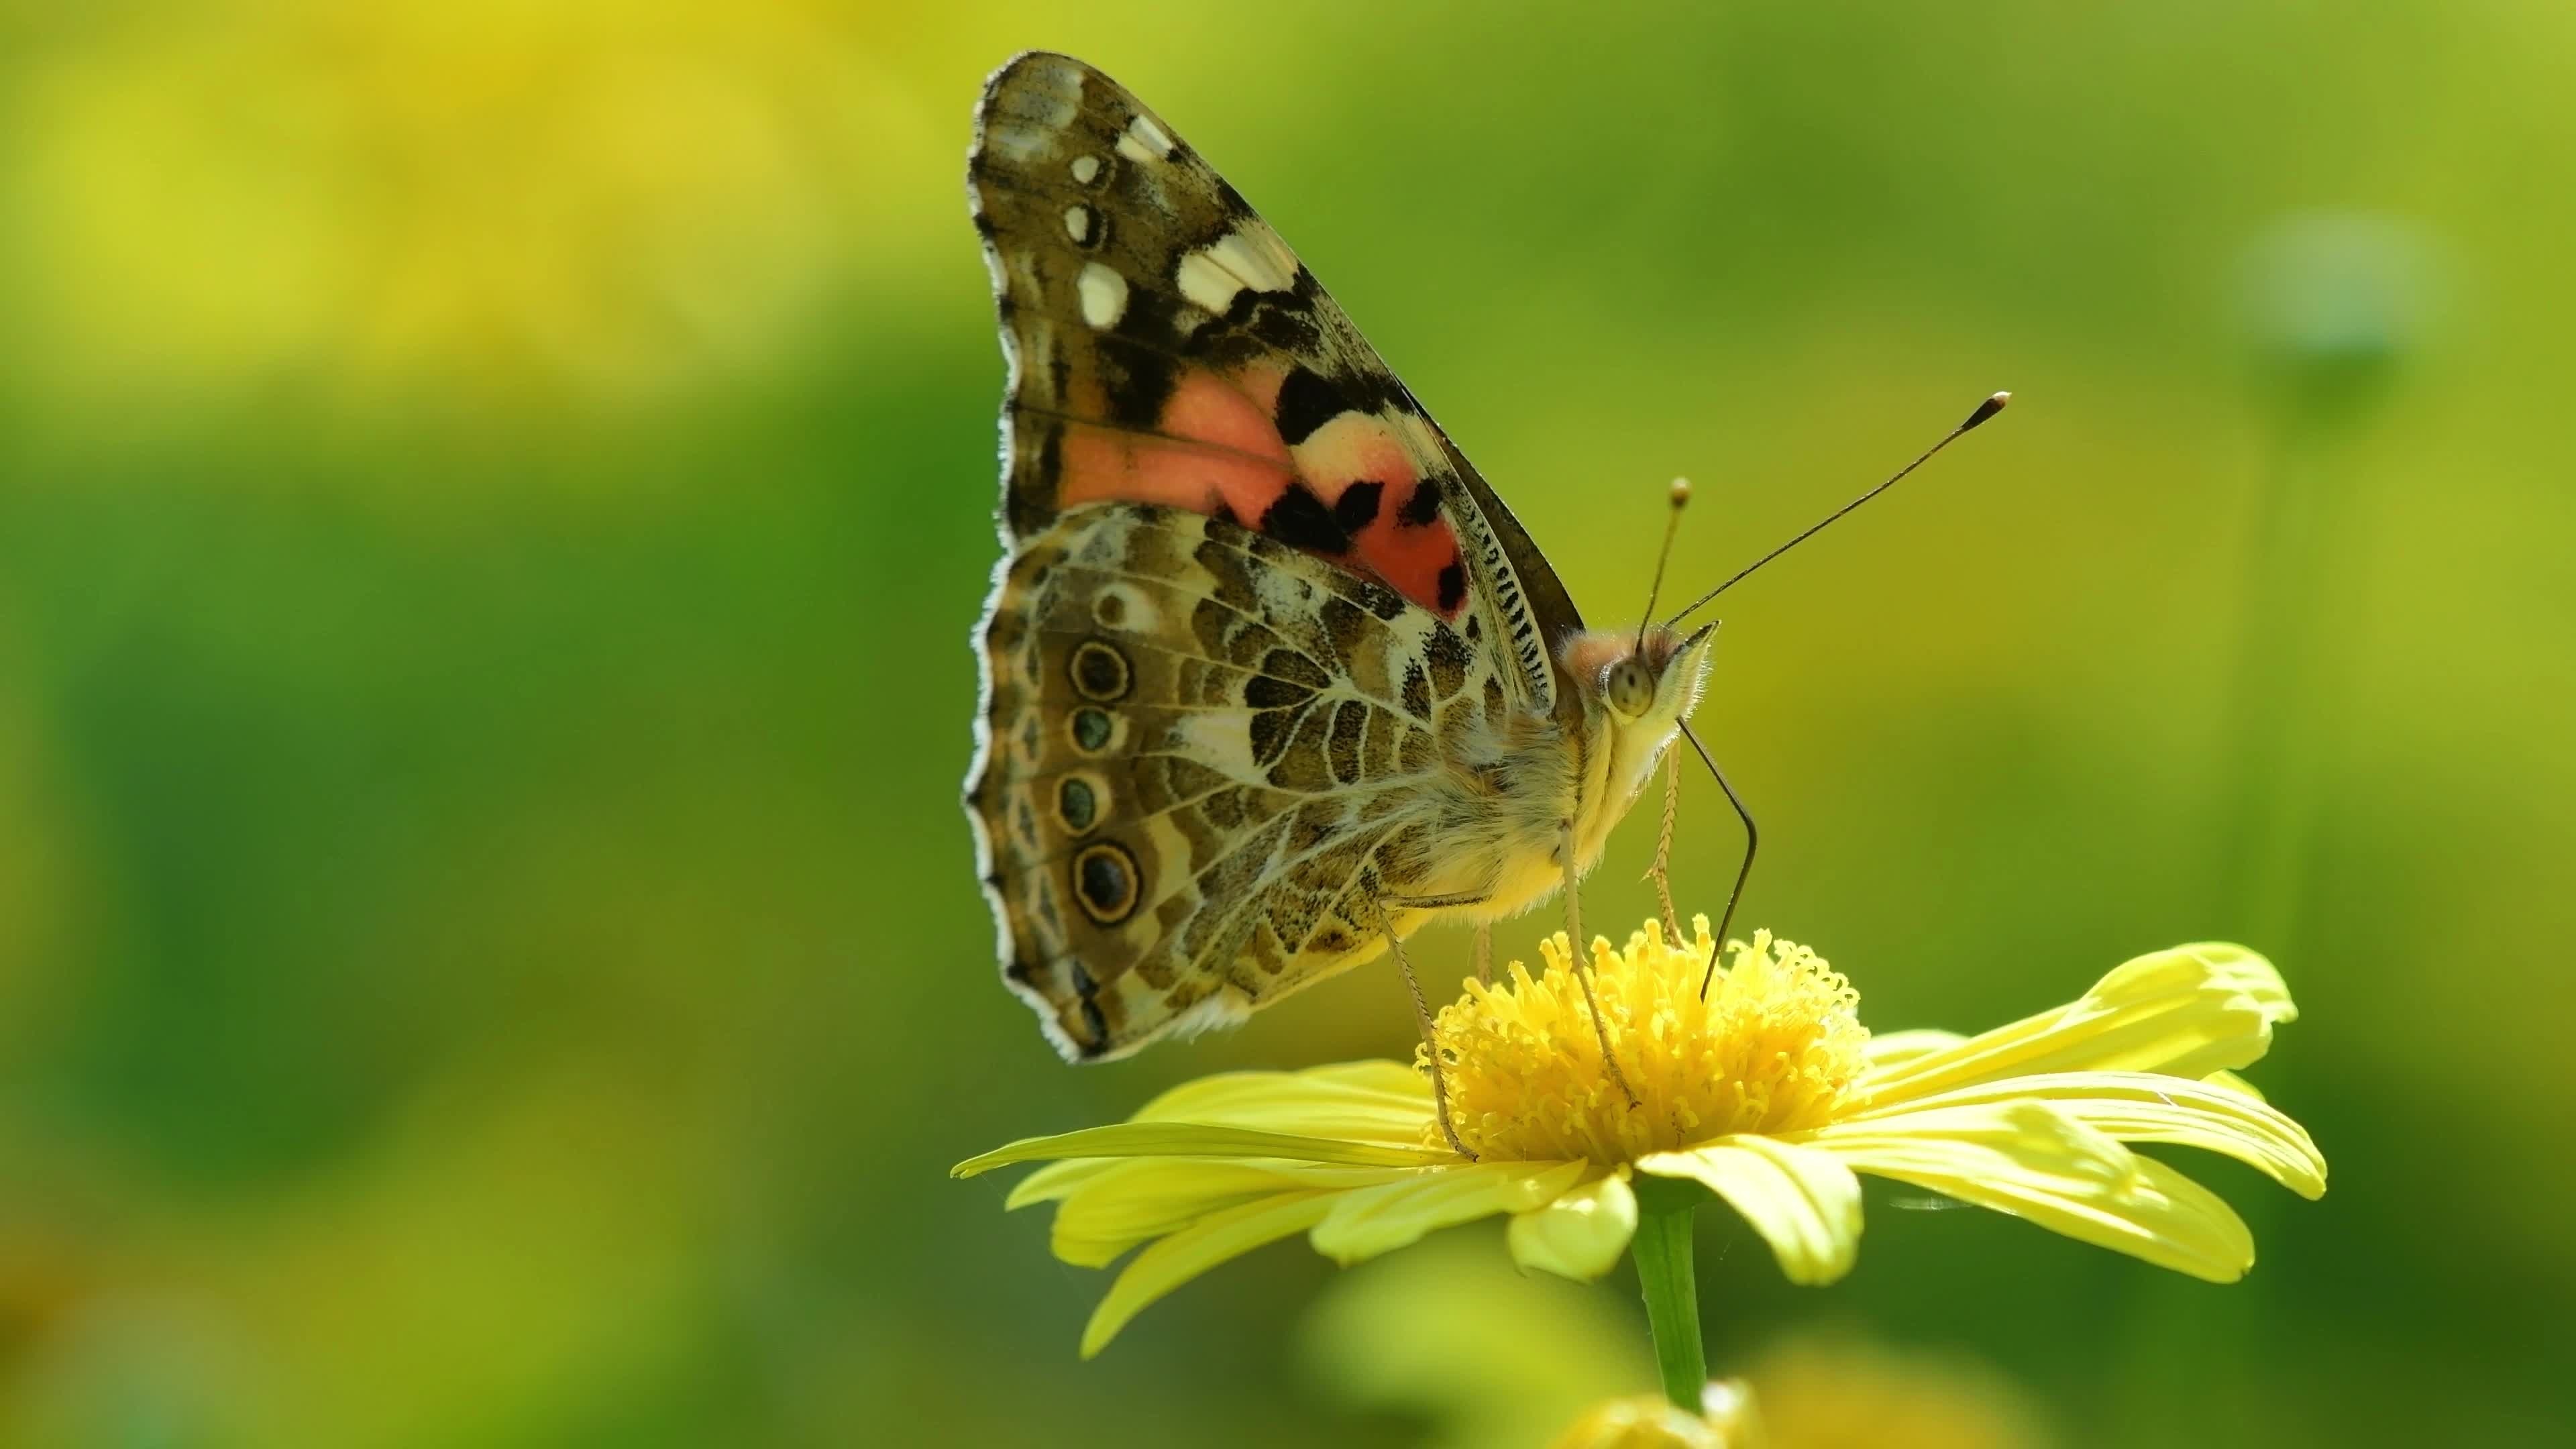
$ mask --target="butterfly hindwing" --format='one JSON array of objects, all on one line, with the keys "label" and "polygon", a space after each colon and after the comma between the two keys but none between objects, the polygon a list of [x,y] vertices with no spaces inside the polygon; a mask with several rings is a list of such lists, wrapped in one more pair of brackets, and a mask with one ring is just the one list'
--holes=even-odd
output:
[{"label": "butterfly hindwing", "polygon": [[1073,510],[1021,548],[1002,577],[984,643],[989,695],[984,748],[969,797],[1001,930],[1007,980],[1033,1004],[1068,1057],[1121,1055],[1165,1032],[1234,1018],[1383,950],[1379,908],[1400,933],[1418,922],[1404,903],[1443,890],[1440,838],[1457,808],[1442,779],[1471,737],[1498,729],[1511,711],[1494,658],[1464,633],[1378,584],[1215,518],[1156,505],[1116,503]]}]

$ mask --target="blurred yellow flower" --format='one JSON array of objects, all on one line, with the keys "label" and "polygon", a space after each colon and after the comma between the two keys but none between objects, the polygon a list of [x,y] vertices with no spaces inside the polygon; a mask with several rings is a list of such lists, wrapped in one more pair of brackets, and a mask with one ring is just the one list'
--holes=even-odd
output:
[{"label": "blurred yellow flower", "polygon": [[1984,1365],[1952,1353],[1901,1348],[1839,1333],[1795,1337],[1765,1350],[1743,1373],[1759,1402],[1765,1439],[1771,1449],[1868,1449],[1898,1443],[1913,1449],[2042,1449],[2053,1440],[2039,1412],[2019,1388]]},{"label": "blurred yellow flower", "polygon": [[1137,1311],[1183,1282],[1237,1255],[1295,1232],[1344,1265],[1401,1247],[1449,1225],[1507,1212],[1509,1253],[1520,1265],[1589,1280],[1616,1264],[1637,1228],[1636,1173],[1698,1183],[1729,1203],[1762,1235],[1793,1282],[1828,1283],[1850,1269],[1862,1227],[1858,1172],[1905,1181],[2214,1282],[2238,1279],[2255,1260],[2250,1231],[2219,1197],[2126,1142],[2191,1145],[2238,1158],[2308,1198],[2324,1192],[2326,1166],[2304,1129],[2224,1073],[2257,1060],[2295,1007],[2270,963],[2237,945],[2193,944],[2139,957],[2112,971],[2076,1002],[1970,1038],[1927,1030],[1872,1037],[1857,1023],[1857,994],[1813,952],[1760,933],[1731,952],[1705,1001],[1699,986],[1714,949],[1703,917],[1690,950],[1673,948],[1651,921],[1618,952],[1596,939],[1592,962],[1609,1040],[1641,1100],[1632,1108],[1611,1083],[1561,936],[1541,944],[1546,966],[1536,978],[1514,961],[1502,986],[1470,985],[1438,1018],[1459,1135],[1479,1157],[1469,1162],[1444,1146],[1421,1070],[1386,1061],[1209,1077],[1166,1092],[1125,1123],[1017,1142],[958,1165],[959,1177],[1018,1162],[1050,1161],[1013,1190],[1008,1206],[1057,1201],[1052,1248],[1065,1262],[1101,1267],[1142,1244],[1088,1324],[1082,1352],[1095,1354]]},{"label": "blurred yellow flower", "polygon": [[2035,1416],[2012,1387],[1975,1365],[1936,1355],[1902,1353],[1856,1340],[1831,1337],[1796,1340],[1765,1354],[1742,1378],[1709,1382],[1698,1413],[1677,1408],[1659,1393],[1613,1398],[1586,1411],[1554,1440],[1548,1449],[1883,1449],[2039,1449],[2050,1441]]},{"label": "blurred yellow flower", "polygon": [[1658,1394],[1612,1399],[1587,1411],[1548,1445],[1550,1449],[1759,1449],[1770,1442],[1761,1432],[1748,1391],[1738,1382],[1718,1381],[1708,1384],[1701,1411],[1694,1413],[1675,1406]]},{"label": "blurred yellow flower", "polygon": [[930,246],[957,243],[956,171],[972,74],[936,107],[898,80],[881,55],[880,25],[808,0],[446,0],[347,5],[327,0],[203,0],[136,23],[104,18],[55,26],[13,61],[11,104],[0,107],[0,250],[17,260],[23,348],[46,360],[31,383],[127,409],[137,394],[216,395],[289,381],[371,396],[417,389],[469,394],[518,407],[647,400],[774,364],[874,266],[899,261],[898,302]]}]

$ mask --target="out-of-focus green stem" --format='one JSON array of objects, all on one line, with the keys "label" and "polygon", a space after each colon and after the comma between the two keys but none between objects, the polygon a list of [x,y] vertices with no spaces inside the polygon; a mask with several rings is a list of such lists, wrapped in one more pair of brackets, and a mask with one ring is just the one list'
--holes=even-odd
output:
[{"label": "out-of-focus green stem", "polygon": [[2314,441],[2294,436],[2281,441],[2262,499],[2246,592],[2243,636],[2232,695],[2232,749],[2226,791],[2231,816],[2220,919],[2232,937],[2284,955],[2294,950],[2318,786],[2330,732],[2328,647],[2333,636],[2322,595],[2342,512]]},{"label": "out-of-focus green stem", "polygon": [[1671,1403],[1695,1415],[1701,1412],[1707,1369],[1697,1305],[1692,1235],[1695,1209],[1706,1194],[1695,1185],[1641,1176],[1635,1184],[1639,1218],[1630,1249],[1640,1280],[1663,1387]]}]

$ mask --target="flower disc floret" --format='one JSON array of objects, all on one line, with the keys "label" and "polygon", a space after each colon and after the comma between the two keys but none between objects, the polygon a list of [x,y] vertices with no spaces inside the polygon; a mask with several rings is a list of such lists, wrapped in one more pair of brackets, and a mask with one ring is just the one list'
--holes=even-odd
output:
[{"label": "flower disc floret", "polygon": [[1632,1105],[1602,1061],[1598,1032],[1562,933],[1540,943],[1544,966],[1535,978],[1516,960],[1498,984],[1467,983],[1465,997],[1441,1010],[1436,1022],[1456,1130],[1477,1157],[1505,1162],[1585,1160],[1606,1166],[1736,1133],[1780,1134],[1825,1125],[1867,1067],[1868,1031],[1857,1021],[1857,992],[1815,952],[1759,931],[1750,945],[1732,942],[1725,964],[1700,994],[1714,947],[1702,916],[1691,944],[1674,946],[1651,921],[1616,952],[1596,937],[1590,971],[1607,1036],[1638,1100]]}]

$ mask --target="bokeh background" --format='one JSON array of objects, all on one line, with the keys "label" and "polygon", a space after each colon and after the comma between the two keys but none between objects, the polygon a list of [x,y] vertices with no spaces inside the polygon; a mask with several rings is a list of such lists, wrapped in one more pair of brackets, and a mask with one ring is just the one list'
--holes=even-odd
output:
[{"label": "bokeh background", "polygon": [[[2002,421],[1731,597],[1704,728],[1767,827],[1745,920],[1815,944],[1855,979],[1874,1023],[1975,1028],[2061,1001],[2137,950],[2233,935],[2276,955],[2306,1010],[2256,1076],[2329,1153],[2333,1192],[2305,1205],[2225,1163],[2194,1164],[2256,1222],[2264,1260],[2241,1286],[2192,1284],[2005,1219],[1878,1193],[1859,1271],[1831,1290],[1792,1290],[1734,1224],[1703,1215],[1703,1298],[1719,1368],[1773,1374],[1779,1398],[1895,1405],[1868,1441],[1934,1443],[1908,1383],[2010,1398],[2026,1439],[2083,1445],[2564,1444],[2570,1432],[2576,893],[2576,506],[2566,429],[2576,305],[2576,10],[2510,1],[1806,6],[825,4],[825,0],[124,0],[0,3],[0,1443],[78,1445],[1539,1444],[1563,1402],[1650,1384],[1629,1283],[1539,1298],[1475,1234],[1345,1276],[1289,1243],[1177,1292],[1089,1365],[1073,1344],[1105,1277],[1051,1262],[1043,1222],[945,1167],[1003,1139],[1116,1117],[1186,1075],[1408,1051],[1413,1029],[1391,972],[1364,969],[1225,1036],[1075,1072],[998,985],[958,800],[975,694],[967,637],[990,565],[998,353],[959,176],[979,78],[1023,46],[1080,53],[1144,94],[1267,212],[1507,496],[1597,619],[1637,609],[1672,474],[1700,483],[1677,581],[1702,586],[1878,478],[1997,386],[2019,397]],[[1679,862],[1686,908],[1716,909],[1739,841],[1714,788],[1689,780]],[[1593,922],[1642,919],[1651,823],[1635,819],[1587,894]],[[1449,931],[1420,950],[1454,976],[1467,943]]]}]

